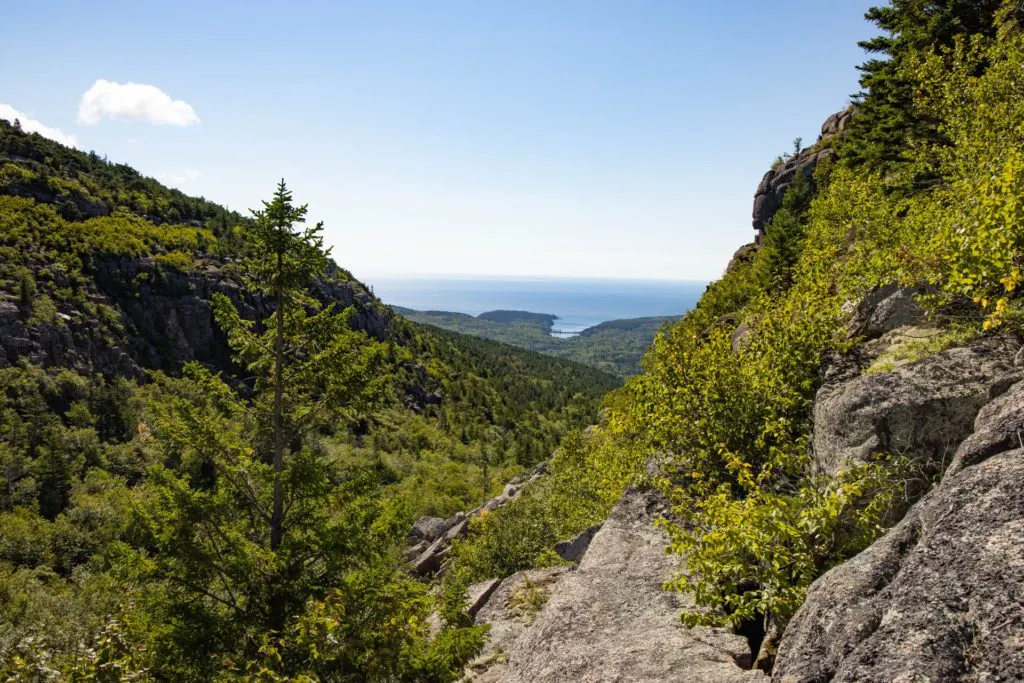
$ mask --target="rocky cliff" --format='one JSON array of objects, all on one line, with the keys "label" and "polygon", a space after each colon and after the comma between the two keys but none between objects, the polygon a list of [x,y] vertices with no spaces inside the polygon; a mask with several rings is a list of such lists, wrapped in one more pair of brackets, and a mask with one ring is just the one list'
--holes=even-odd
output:
[{"label": "rocky cliff", "polygon": [[781,205],[783,196],[801,173],[810,180],[819,164],[835,154],[830,145],[832,140],[843,133],[852,117],[851,109],[847,109],[830,116],[822,126],[820,134],[814,145],[797,153],[786,159],[765,173],[755,192],[752,215],[752,223],[756,234],[755,243],[760,243],[764,238],[765,230],[775,213]]},{"label": "rocky cliff", "polygon": [[[1010,681],[1024,678],[1024,424],[1024,350],[1016,336],[999,336],[949,348],[885,372],[862,373],[918,327],[904,324],[862,344],[825,370],[830,378],[819,391],[814,410],[815,468],[831,472],[880,450],[900,451],[942,477],[889,532],[860,554],[819,578],[781,639],[771,680],[799,683],[831,681]],[[658,493],[629,490],[573,566],[526,572],[471,588],[477,623],[491,625],[492,642],[467,673],[467,681],[520,683],[526,681],[768,681],[753,662],[770,662],[775,642],[747,640],[722,629],[682,628],[678,615],[690,605],[683,595],[663,592],[661,585],[684,566],[682,559],[665,554],[667,536],[653,525],[666,508]],[[907,489],[908,504],[925,493],[921,487]],[[887,297],[871,297],[881,309]]]},{"label": "rocky cliff", "polygon": [[[267,316],[268,302],[245,291],[241,284],[238,265],[233,259],[208,256],[198,261],[188,272],[163,266],[150,257],[96,257],[88,267],[78,300],[89,307],[63,304],[51,321],[34,318],[19,302],[12,282],[10,291],[0,291],[0,367],[17,363],[21,359],[47,367],[69,367],[115,376],[141,377],[145,370],[175,371],[183,362],[196,360],[222,370],[230,367],[230,355],[225,336],[215,322],[210,301],[215,292],[228,296],[248,320]],[[334,267],[328,277],[316,286],[318,299],[341,307],[356,306],[353,326],[381,340],[388,334],[390,313],[373,298],[361,284]],[[45,276],[57,278],[57,286],[71,286],[60,281],[59,269],[49,268]]]},{"label": "rocky cliff", "polygon": [[977,414],[972,435],[959,443],[954,460],[939,484],[909,511],[900,523],[864,552],[821,577],[812,587],[807,600],[791,622],[782,641],[773,678],[787,683],[825,681],[1007,681],[1024,679],[1024,449],[1020,446],[1024,425],[1024,383],[1018,382],[1010,390],[986,404]]}]

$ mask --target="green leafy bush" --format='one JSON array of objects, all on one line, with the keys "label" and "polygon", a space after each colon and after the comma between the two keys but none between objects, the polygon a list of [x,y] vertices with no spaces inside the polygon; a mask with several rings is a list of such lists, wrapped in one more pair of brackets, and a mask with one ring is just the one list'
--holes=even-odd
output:
[{"label": "green leafy bush", "polygon": [[165,254],[158,254],[154,257],[154,261],[160,266],[184,273],[190,272],[194,266],[194,259],[190,254],[179,250],[175,250]]}]

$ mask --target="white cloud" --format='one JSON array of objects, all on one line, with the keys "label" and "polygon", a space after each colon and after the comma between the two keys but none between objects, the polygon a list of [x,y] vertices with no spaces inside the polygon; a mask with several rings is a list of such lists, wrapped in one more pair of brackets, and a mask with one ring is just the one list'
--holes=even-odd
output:
[{"label": "white cloud", "polygon": [[191,183],[202,177],[202,173],[194,169],[186,169],[181,173],[173,172],[164,172],[155,174],[155,178],[166,184],[178,185]]},{"label": "white cloud", "polygon": [[37,120],[31,118],[24,113],[7,104],[0,103],[0,119],[4,119],[13,123],[15,119],[19,120],[23,130],[27,132],[34,132],[65,145],[72,147],[77,146],[77,140],[74,135],[67,134],[57,129],[49,127]]},{"label": "white cloud", "polygon": [[160,89],[152,85],[132,83],[121,84],[99,79],[83,95],[79,106],[77,119],[80,123],[95,124],[104,118],[127,120],[144,121],[154,124],[186,126],[198,123],[199,119],[190,105],[182,100],[173,100]]}]

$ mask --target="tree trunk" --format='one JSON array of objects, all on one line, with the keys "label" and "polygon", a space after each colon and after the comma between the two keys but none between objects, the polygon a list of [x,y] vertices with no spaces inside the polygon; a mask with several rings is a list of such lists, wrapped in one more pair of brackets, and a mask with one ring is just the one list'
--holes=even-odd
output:
[{"label": "tree trunk", "polygon": [[274,403],[273,417],[274,425],[274,454],[273,507],[271,516],[270,541],[270,551],[276,551],[282,542],[283,512],[282,472],[283,468],[282,401],[283,331],[284,322],[283,295],[281,279],[282,263],[282,254],[278,252],[277,261],[276,311],[277,327],[275,338]]}]

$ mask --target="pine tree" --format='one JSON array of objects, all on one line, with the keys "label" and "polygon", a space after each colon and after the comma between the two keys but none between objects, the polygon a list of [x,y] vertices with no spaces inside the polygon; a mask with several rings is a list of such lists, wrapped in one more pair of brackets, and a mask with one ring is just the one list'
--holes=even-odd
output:
[{"label": "pine tree", "polygon": [[[856,113],[846,134],[841,155],[853,165],[865,164],[884,169],[904,160],[909,145],[915,140],[942,143],[936,123],[914,107],[913,80],[901,75],[901,68],[907,58],[915,54],[935,51],[952,45],[957,36],[981,35],[995,36],[995,17],[1005,0],[893,0],[890,5],[873,7],[864,16],[883,31],[882,35],[859,43],[872,57],[859,67],[861,91],[854,96]],[[1018,21],[1024,13],[1019,7],[1013,14]],[[916,179],[919,184],[928,179]]]},{"label": "pine tree", "polygon": [[764,254],[758,263],[759,270],[754,276],[762,278],[766,285],[772,288],[784,290],[792,285],[793,270],[802,252],[808,219],[807,214],[815,189],[813,178],[804,171],[796,174],[793,184],[786,191],[781,205],[765,228]]},{"label": "pine tree", "polygon": [[[175,636],[186,659],[205,650],[241,648],[251,655],[258,647],[258,634],[281,633],[311,600],[321,599],[354,568],[375,562],[387,554],[395,527],[372,521],[384,512],[375,498],[382,484],[373,472],[344,471],[328,459],[320,436],[370,407],[384,392],[386,347],[351,327],[354,310],[321,305],[308,292],[315,279],[325,277],[328,254],[322,247],[321,225],[305,226],[306,206],[295,206],[283,181],[270,201],[254,214],[249,258],[245,264],[247,287],[270,303],[272,314],[258,323],[243,318],[227,296],[214,295],[214,313],[252,384],[243,398],[218,377],[196,364],[187,366],[182,380],[161,379],[154,406],[157,438],[183,477],[167,467],[152,473],[154,505],[140,515],[155,557],[149,561],[150,577],[164,581],[174,596],[159,609],[188,614]],[[188,640],[201,631],[209,632],[199,641]]]},{"label": "pine tree", "polygon": [[[270,377],[273,393],[273,407],[272,411],[274,484],[272,509],[270,519],[270,549],[277,550],[281,542],[284,520],[284,498],[282,477],[284,466],[284,364],[286,325],[286,312],[294,313],[312,303],[304,294],[305,287],[325,270],[327,254],[322,250],[322,222],[299,233],[295,231],[294,224],[303,223],[307,210],[306,206],[293,207],[291,194],[282,179],[271,202],[264,202],[263,210],[254,212],[256,223],[254,230],[255,256],[249,260],[250,281],[257,292],[272,295],[275,306],[273,329],[273,369]],[[218,302],[218,319],[234,338],[236,348],[244,352],[251,347],[254,337],[246,339],[244,333],[248,331],[229,302],[222,298]]]}]

